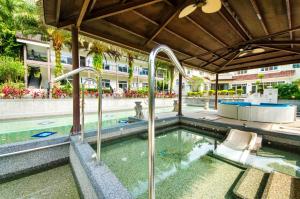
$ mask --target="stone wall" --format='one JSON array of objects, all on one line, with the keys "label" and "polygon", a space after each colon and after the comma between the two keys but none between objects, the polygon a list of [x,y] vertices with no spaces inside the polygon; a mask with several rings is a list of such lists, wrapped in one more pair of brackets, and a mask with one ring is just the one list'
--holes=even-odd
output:
[{"label": "stone wall", "polygon": [[[72,99],[4,99],[0,100],[0,119],[7,119],[22,118],[33,117],[57,115],[68,114],[72,114]],[[109,111],[124,110],[133,110],[135,106],[135,101],[142,101],[141,105],[144,107],[148,107],[148,99],[144,98],[117,99],[111,98],[104,98],[102,103],[103,105],[103,112]],[[97,112],[97,98],[86,98],[85,103],[85,112],[90,113]],[[157,98],[156,101],[156,107],[168,107],[173,106],[174,99],[166,98]]]}]

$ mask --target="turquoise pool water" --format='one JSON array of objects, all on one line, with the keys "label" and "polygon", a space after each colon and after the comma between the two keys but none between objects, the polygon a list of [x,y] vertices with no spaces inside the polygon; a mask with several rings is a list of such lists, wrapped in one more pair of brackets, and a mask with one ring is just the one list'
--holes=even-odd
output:
[{"label": "turquoise pool water", "polygon": [[4,183],[0,183],[0,198],[11,199],[17,199],[15,198],[24,199],[57,199],[80,199],[76,186],[74,179],[72,175],[71,169],[69,165],[65,165],[52,169],[18,179]]},{"label": "turquoise pool water", "polygon": [[[50,136],[52,137],[64,135],[68,135],[72,126],[72,115],[63,115],[61,116],[54,116],[34,118],[24,119],[4,120],[0,120],[0,145],[5,144],[23,141],[30,140],[39,139],[43,138],[32,138],[31,136],[38,133],[46,131],[56,132],[56,134]],[[103,113],[103,128],[112,127],[125,124],[118,123],[121,120],[127,120],[127,118],[135,115],[134,109],[131,111],[123,111],[111,112]],[[85,127],[86,131],[95,130],[97,126],[97,114],[85,114]],[[165,108],[157,108],[155,113],[165,113],[172,112],[173,108],[171,107],[167,107]],[[198,107],[194,107],[184,106],[183,109],[189,111],[196,111],[200,109]]]},{"label": "turquoise pool water", "polygon": [[[214,139],[204,136],[182,129],[179,129],[156,137],[156,152],[155,169],[156,191],[156,198],[168,199],[185,198],[232,198],[231,190],[243,170],[237,167],[219,160],[210,156],[206,155],[213,147]],[[105,144],[102,150],[102,156],[103,160],[115,174],[135,198],[147,198],[147,140],[135,137],[118,142]]]}]

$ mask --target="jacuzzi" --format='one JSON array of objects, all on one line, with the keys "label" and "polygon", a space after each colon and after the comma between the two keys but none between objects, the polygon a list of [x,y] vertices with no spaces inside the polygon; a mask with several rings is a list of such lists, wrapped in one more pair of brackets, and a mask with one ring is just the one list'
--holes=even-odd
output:
[{"label": "jacuzzi", "polygon": [[286,104],[263,103],[257,104],[253,104],[249,102],[220,102],[218,105],[218,115],[229,118],[240,120],[253,121],[261,122],[282,123],[288,123],[296,121],[296,108],[298,107]]}]

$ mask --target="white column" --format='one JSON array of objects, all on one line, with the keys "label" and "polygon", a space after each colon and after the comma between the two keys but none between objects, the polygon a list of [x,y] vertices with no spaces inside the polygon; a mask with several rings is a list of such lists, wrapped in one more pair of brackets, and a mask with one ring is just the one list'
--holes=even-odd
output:
[{"label": "white column", "polygon": [[51,80],[51,59],[50,52],[50,48],[47,48],[47,68],[48,78],[48,82],[52,81]]},{"label": "white column", "polygon": [[28,73],[27,58],[27,47],[25,44],[23,47],[24,64],[25,71],[24,74],[24,78],[25,88],[29,87],[28,86]]}]

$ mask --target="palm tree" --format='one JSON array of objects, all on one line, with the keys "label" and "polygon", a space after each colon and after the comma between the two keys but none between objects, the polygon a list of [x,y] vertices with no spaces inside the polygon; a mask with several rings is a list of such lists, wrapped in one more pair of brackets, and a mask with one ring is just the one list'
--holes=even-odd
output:
[{"label": "palm tree", "polygon": [[194,92],[198,92],[200,88],[200,87],[203,83],[204,81],[202,77],[194,76],[189,80],[189,83],[191,86],[192,91]]},{"label": "palm tree", "polygon": [[107,51],[108,47],[109,46],[105,43],[100,41],[94,41],[91,46],[87,55],[87,56],[92,55],[93,55],[93,65],[96,70],[101,73],[102,73],[103,65],[103,59],[107,59],[105,57],[105,52]]},{"label": "palm tree", "polygon": [[48,31],[48,33],[52,40],[53,46],[55,53],[55,68],[54,73],[56,77],[62,75],[63,73],[63,68],[61,62],[61,51],[63,47],[71,41],[71,37],[70,33],[63,30],[51,28],[49,28]]},{"label": "palm tree", "polygon": [[130,92],[131,88],[131,87],[133,80],[134,77],[133,76],[134,69],[133,62],[134,64],[134,59],[138,57],[137,56],[136,52],[129,50],[126,51],[127,55],[128,69],[128,89]]}]

